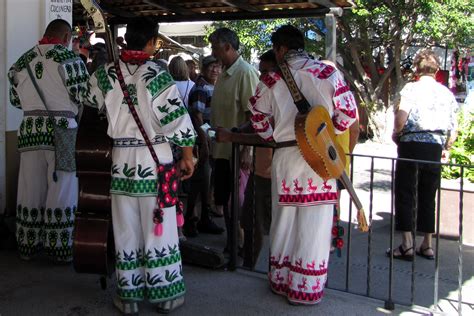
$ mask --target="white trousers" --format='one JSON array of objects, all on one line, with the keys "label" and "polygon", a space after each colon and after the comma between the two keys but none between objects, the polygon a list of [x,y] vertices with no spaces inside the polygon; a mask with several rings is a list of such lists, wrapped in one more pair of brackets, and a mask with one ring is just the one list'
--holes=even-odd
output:
[{"label": "white trousers", "polygon": [[163,223],[163,236],[154,236],[153,212],[156,202],[156,197],[134,197],[112,194],[112,216],[115,242],[116,262],[116,272],[118,287],[118,295],[123,299],[140,301],[147,297],[150,302],[161,302],[170,300],[185,295],[185,288],[183,279],[181,258],[178,238],[175,207],[164,208]]},{"label": "white trousers", "polygon": [[67,172],[57,171],[57,181],[53,181],[54,163],[54,151],[48,150],[25,151],[20,154],[20,167],[18,183],[17,208],[17,241],[20,254],[27,257],[34,255],[44,246],[47,254],[61,261],[70,261],[72,257],[72,234],[78,195],[78,182],[75,172]]},{"label": "white trousers", "polygon": [[274,198],[273,204],[272,221],[270,232],[270,264],[269,279],[272,290],[277,293],[286,296],[289,301],[305,304],[316,304],[321,300],[327,278],[327,271],[331,238],[331,231],[333,219],[333,205],[325,205],[302,207],[280,206]]}]

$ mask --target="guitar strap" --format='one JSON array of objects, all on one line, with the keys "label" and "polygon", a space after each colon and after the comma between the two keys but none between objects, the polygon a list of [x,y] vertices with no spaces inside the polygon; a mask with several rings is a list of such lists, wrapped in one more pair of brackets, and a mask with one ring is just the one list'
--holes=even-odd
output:
[{"label": "guitar strap", "polygon": [[300,114],[305,114],[310,111],[311,107],[309,103],[299,89],[291,72],[286,61],[284,61],[278,65],[281,72],[283,78],[291,94],[295,104]]}]

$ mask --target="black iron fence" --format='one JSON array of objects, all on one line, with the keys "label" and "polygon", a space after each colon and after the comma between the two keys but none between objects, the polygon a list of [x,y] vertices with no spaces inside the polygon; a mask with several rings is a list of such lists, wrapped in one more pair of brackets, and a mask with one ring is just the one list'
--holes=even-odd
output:
[{"label": "black iron fence", "polygon": [[[463,282],[473,277],[472,258],[468,258],[468,266],[464,264],[464,248],[468,247],[468,253],[472,253],[474,248],[463,245],[465,198],[466,194],[471,202],[474,197],[474,192],[465,188],[465,171],[474,166],[450,164],[437,162],[354,154],[350,155],[351,163],[350,176],[358,192],[357,181],[361,169],[357,163],[365,159],[365,172],[368,172],[368,181],[364,189],[368,196],[364,201],[370,227],[368,233],[360,233],[355,228],[356,224],[352,223],[353,213],[352,203],[348,201],[348,219],[345,225],[345,248],[341,258],[330,257],[329,272],[333,268],[338,271],[337,277],[329,276],[328,287],[334,289],[378,299],[384,301],[384,309],[393,310],[396,304],[408,306],[418,304],[418,294],[424,306],[428,306],[431,312],[446,312],[450,313],[454,310],[460,315],[467,310],[474,312],[474,302],[463,301]],[[440,166],[459,167],[461,176],[457,188],[448,190],[452,193],[458,194],[459,200],[456,216],[458,217],[458,232],[450,236],[446,250],[440,251],[440,221],[443,210],[441,206],[441,180],[438,187],[436,199],[436,206],[434,255],[434,271],[429,265],[433,262],[423,261],[414,254],[412,263],[406,262],[401,268],[395,269],[395,263],[399,264],[398,260],[394,260],[392,252],[388,258],[380,258],[386,255],[380,249],[381,243],[393,250],[395,242],[394,203],[394,189],[395,165],[398,160],[414,164],[417,173],[421,164],[428,164]],[[239,202],[238,198],[240,158],[239,148],[241,144],[234,143],[232,160],[233,180],[233,192],[231,202],[231,232],[229,269],[244,268],[238,265]],[[390,195],[385,207],[390,210],[388,219],[383,219],[385,228],[375,225],[374,218],[374,201],[379,193],[374,178],[381,171],[375,168],[375,162],[382,162],[390,168],[384,172],[386,178],[384,191]],[[452,290],[450,298],[446,297],[448,291],[443,288],[443,294],[451,307],[451,311],[440,305],[440,277],[442,273],[450,275],[441,277],[443,284],[447,283]],[[413,229],[411,233],[414,241],[413,251],[416,247],[417,198],[415,193],[414,204]],[[400,290],[400,285],[406,285],[404,281],[396,283],[394,277],[401,275],[405,281],[408,273],[410,276],[409,281],[410,285],[409,296],[406,290]],[[440,259],[445,251],[449,267],[441,269]],[[333,282],[333,278],[341,281],[341,271],[344,275],[342,282]],[[457,291],[457,298],[451,298],[453,291]],[[457,251],[453,252],[453,244],[457,244]],[[457,271],[457,281],[452,277]],[[432,295],[432,305],[427,298]],[[356,287],[351,283],[357,278]],[[265,268],[256,271],[266,273]],[[452,268],[455,258],[457,267]],[[429,279],[428,284],[421,279]],[[389,221],[389,228],[387,232],[387,220]],[[367,159],[370,163],[367,171]],[[468,209],[469,215],[474,210]],[[398,290],[394,292],[394,284]],[[366,246],[365,254],[362,247]],[[388,234],[388,244],[385,242]],[[365,283],[365,289],[360,284]],[[365,273],[365,282],[362,280]]]}]

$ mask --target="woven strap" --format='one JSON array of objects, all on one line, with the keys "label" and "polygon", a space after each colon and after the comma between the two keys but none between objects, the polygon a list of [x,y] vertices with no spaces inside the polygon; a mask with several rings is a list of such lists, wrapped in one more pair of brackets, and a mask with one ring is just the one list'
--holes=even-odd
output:
[{"label": "woven strap", "polygon": [[293,77],[286,62],[286,60],[278,65],[281,71],[282,76],[291,94],[295,104],[298,110],[301,114],[309,113],[311,106],[306,99],[299,89]]},{"label": "woven strap", "polygon": [[158,166],[160,163],[150,140],[141,122],[132,100],[128,89],[125,82],[123,75],[121,71],[120,65],[118,59],[114,63],[118,79],[125,99],[128,105],[130,111],[141,133],[153,159]]}]

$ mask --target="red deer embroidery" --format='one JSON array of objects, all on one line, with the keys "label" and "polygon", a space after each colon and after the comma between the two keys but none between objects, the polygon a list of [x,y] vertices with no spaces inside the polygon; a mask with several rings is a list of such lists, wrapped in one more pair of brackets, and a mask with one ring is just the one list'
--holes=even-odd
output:
[{"label": "red deer embroidery", "polygon": [[316,291],[320,290],[321,286],[320,288],[320,281],[318,278],[316,281],[316,285],[312,286],[313,293],[314,292],[318,292]]},{"label": "red deer embroidery", "polygon": [[326,192],[329,192],[332,188],[332,186],[327,184],[327,181],[324,181],[323,184],[322,190]]},{"label": "red deer embroidery", "polygon": [[323,260],[321,265],[320,263],[319,266],[320,270],[324,269],[326,264],[325,260]]},{"label": "red deer embroidery", "polygon": [[284,277],[281,276],[279,271],[277,272],[276,273],[276,279],[277,283],[283,282],[284,281]]},{"label": "red deer embroidery", "polygon": [[285,256],[283,259],[283,263],[288,263],[289,261],[289,256]]},{"label": "red deer embroidery", "polygon": [[309,262],[307,265],[307,269],[314,270],[315,268],[315,260],[313,260],[310,265]]},{"label": "red deer embroidery", "polygon": [[297,193],[301,194],[303,191],[304,190],[303,187],[299,187],[299,183],[298,179],[294,180],[293,179],[294,187],[294,192]]},{"label": "red deer embroidery", "polygon": [[313,75],[315,77],[317,77],[319,75],[320,71],[320,69],[316,68],[312,69],[308,69],[307,71]]},{"label": "red deer embroidery", "polygon": [[299,258],[299,259],[295,261],[295,265],[301,268],[302,268],[302,258]]},{"label": "red deer embroidery", "polygon": [[290,187],[287,187],[286,185],[286,181],[284,178],[282,181],[282,189],[284,193],[289,194],[290,192]]},{"label": "red deer embroidery", "polygon": [[273,262],[275,261],[275,256],[270,256],[270,261]]},{"label": "red deer embroidery", "polygon": [[342,119],[339,123],[343,128],[347,128],[349,123],[349,121],[343,120]]},{"label": "red deer embroidery", "polygon": [[294,275],[290,274],[288,276],[288,286],[290,289],[293,285],[293,276]]},{"label": "red deer embroidery", "polygon": [[308,185],[307,191],[313,193],[317,190],[317,185],[314,185],[313,187],[313,180],[314,179],[310,178],[309,177],[307,181]]},{"label": "red deer embroidery", "polygon": [[302,278],[302,282],[301,284],[297,284],[297,288],[301,291],[303,290],[307,290],[307,278],[305,277]]},{"label": "red deer embroidery", "polygon": [[343,97],[346,105],[346,109],[347,108],[349,107],[347,106],[351,104],[350,99],[347,95]]}]

